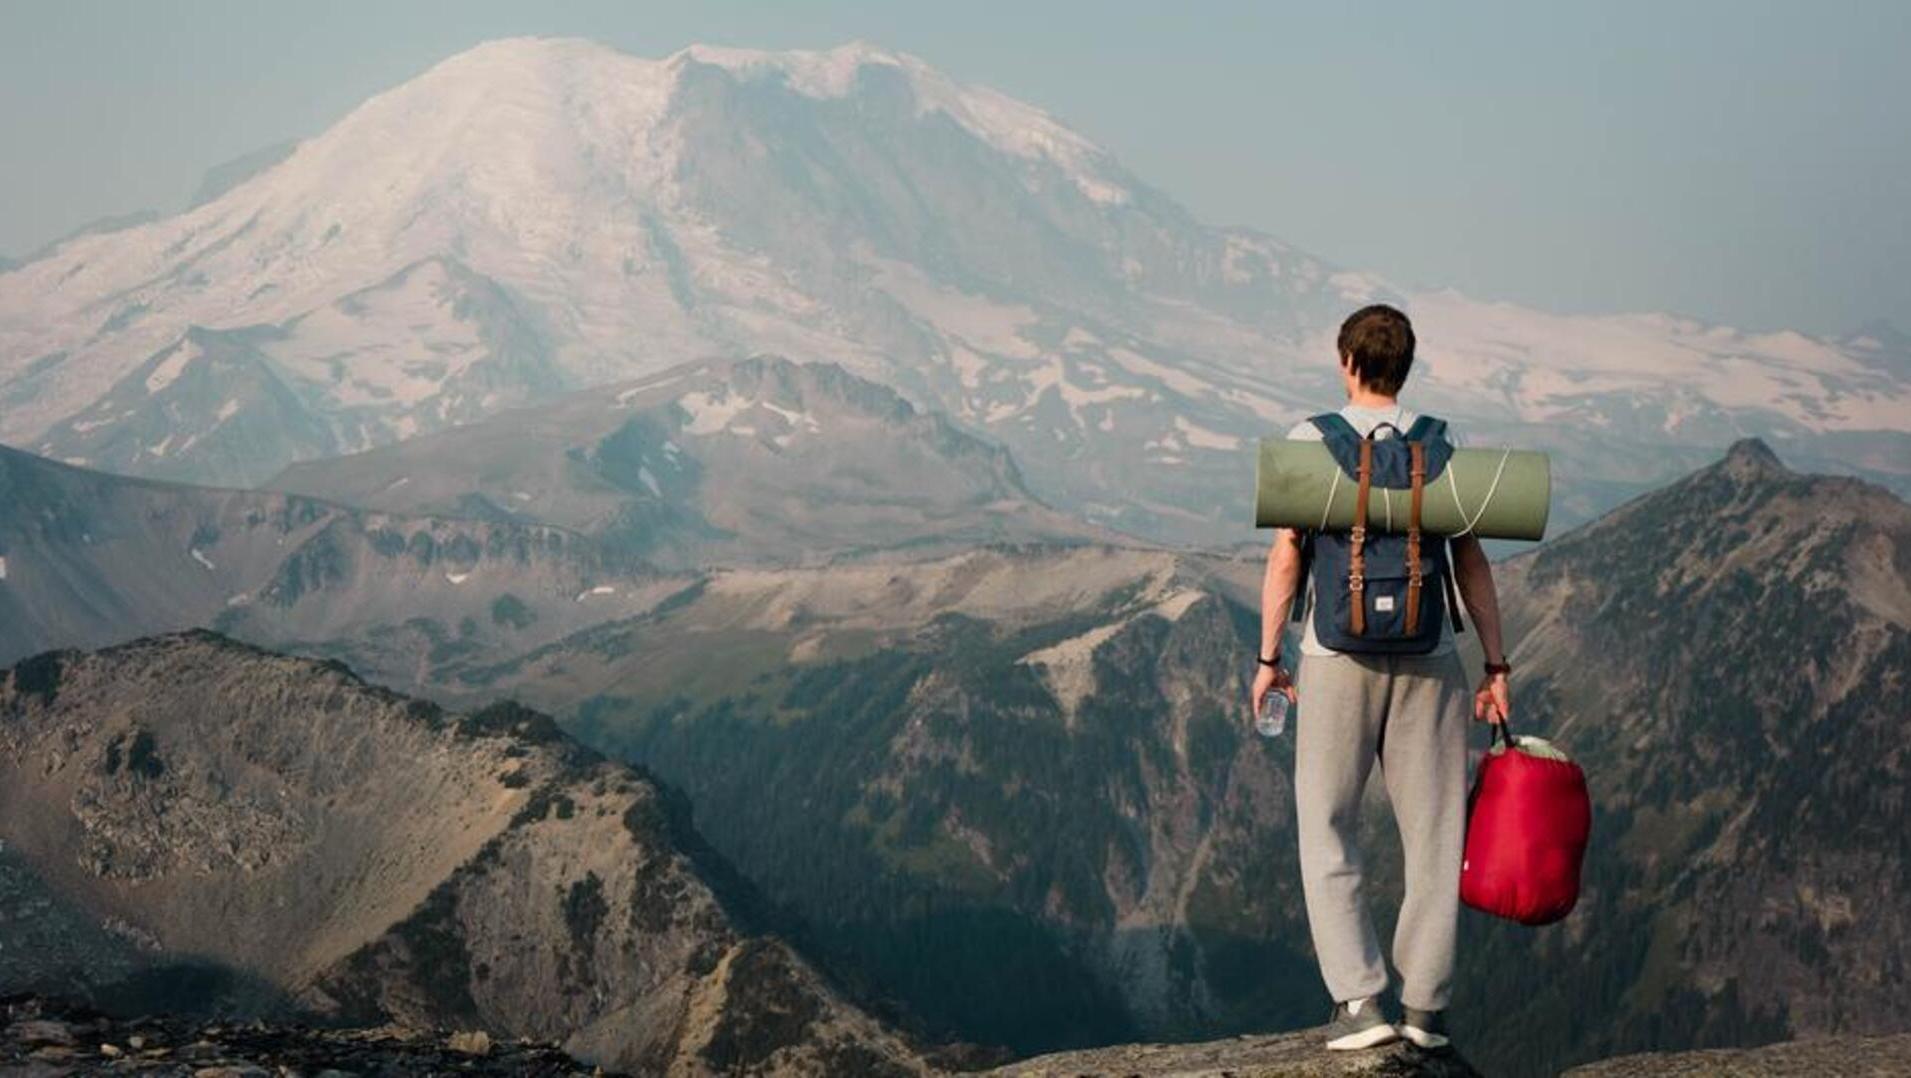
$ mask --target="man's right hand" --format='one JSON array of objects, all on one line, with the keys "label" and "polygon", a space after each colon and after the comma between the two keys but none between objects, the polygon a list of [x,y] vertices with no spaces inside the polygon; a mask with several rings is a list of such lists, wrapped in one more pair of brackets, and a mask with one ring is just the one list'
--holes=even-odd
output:
[{"label": "man's right hand", "polygon": [[1297,693],[1290,676],[1284,667],[1261,665],[1253,682],[1250,697],[1249,725],[1253,724],[1269,691],[1282,691],[1288,696],[1290,703],[1297,702]]}]

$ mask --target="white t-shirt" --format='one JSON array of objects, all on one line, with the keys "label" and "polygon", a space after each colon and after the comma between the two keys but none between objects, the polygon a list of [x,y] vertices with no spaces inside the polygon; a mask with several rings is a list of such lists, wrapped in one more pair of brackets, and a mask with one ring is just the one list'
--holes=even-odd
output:
[{"label": "white t-shirt", "polygon": [[[1386,407],[1345,406],[1338,412],[1364,437],[1385,422],[1404,433],[1420,415],[1396,403]],[[1303,655],[1332,655],[1336,653],[1318,642],[1314,627],[1312,586],[1311,579],[1304,584],[1308,610],[1304,623],[1301,651]],[[1440,640],[1428,655],[1437,656],[1453,653],[1455,642],[1449,613],[1443,621]],[[1304,421],[1287,432],[1288,440],[1323,441],[1322,433],[1310,422]],[[1446,436],[1456,447],[1460,442],[1449,425]],[[1381,434],[1382,439],[1396,436],[1390,432]]]}]

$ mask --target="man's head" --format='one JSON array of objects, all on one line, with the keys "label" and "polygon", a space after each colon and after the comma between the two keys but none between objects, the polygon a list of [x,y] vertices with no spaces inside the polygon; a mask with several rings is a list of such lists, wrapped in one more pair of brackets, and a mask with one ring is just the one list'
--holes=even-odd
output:
[{"label": "man's head", "polygon": [[1338,347],[1343,372],[1347,375],[1349,392],[1356,386],[1387,397],[1397,396],[1413,364],[1416,337],[1406,315],[1393,307],[1377,303],[1357,311],[1345,320],[1339,332]]}]

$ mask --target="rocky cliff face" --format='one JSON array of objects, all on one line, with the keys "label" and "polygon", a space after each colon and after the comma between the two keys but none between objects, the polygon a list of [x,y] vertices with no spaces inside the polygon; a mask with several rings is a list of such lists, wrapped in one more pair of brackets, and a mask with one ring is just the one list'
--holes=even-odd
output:
[{"label": "rocky cliff face", "polygon": [[[1471,951],[1464,1009],[1483,1058],[1529,1069],[1647,1047],[1755,1043],[1792,1036],[1902,1031],[1911,919],[1902,897],[1911,881],[1911,842],[1903,823],[1911,745],[1904,732],[1911,666],[1911,509],[1887,492],[1856,481],[1790,473],[1762,443],[1743,441],[1722,461],[1503,567],[1521,725],[1559,740],[1586,765],[1596,812],[1586,894],[1565,924],[1536,932],[1480,921]],[[1559,1030],[1550,1046],[1532,1038],[1535,1029]]]},{"label": "rocky cliff face", "polygon": [[37,902],[3,911],[26,939],[58,920],[105,924],[109,939],[50,953],[0,951],[0,972],[9,986],[82,990],[109,1004],[143,1010],[192,1000],[209,1009],[479,1029],[558,1042],[580,1057],[642,1072],[908,1073],[919,1065],[906,1045],[846,1004],[785,944],[750,927],[750,893],[690,829],[686,806],[649,778],[575,746],[546,717],[507,705],[460,715],[367,686],[341,668],[257,651],[206,633],[151,639],[93,654],[59,651],[27,661],[0,676],[0,829],[13,877],[30,881]]}]

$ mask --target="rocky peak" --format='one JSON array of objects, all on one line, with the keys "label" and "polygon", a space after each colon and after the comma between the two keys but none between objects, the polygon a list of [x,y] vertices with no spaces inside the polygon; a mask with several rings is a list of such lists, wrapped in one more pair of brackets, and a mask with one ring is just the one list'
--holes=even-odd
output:
[{"label": "rocky peak", "polygon": [[1740,439],[1732,444],[1721,464],[1726,473],[1743,482],[1790,475],[1775,453],[1764,440],[1754,437]]},{"label": "rocky peak", "polygon": [[[1502,602],[1516,669],[1515,723],[1563,745],[1586,769],[1596,815],[1580,907],[1553,938],[1501,929],[1484,937],[1459,983],[1473,985],[1522,965],[1546,968],[1547,984],[1473,989],[1472,1010],[1503,1013],[1507,1029],[1477,1028],[1482,1058],[1540,1066],[1574,1058],[1535,1054],[1524,1030],[1555,1025],[1579,1060],[1671,1043],[1722,1044],[1900,1028],[1891,993],[1870,986],[1900,984],[1911,919],[1896,892],[1908,865],[1898,807],[1907,767],[1901,690],[1911,672],[1911,506],[1861,480],[1791,472],[1758,440],[1745,440],[1720,461],[1501,568]],[[1690,1014],[1694,1023],[1671,1042],[1661,1022],[1671,1008]],[[1600,1029],[1578,1032],[1563,1016],[1603,1013]]]},{"label": "rocky peak", "polygon": [[133,1013],[182,1009],[354,1024],[473,1029],[558,1043],[569,1053],[615,1068],[647,1072],[917,1073],[922,1067],[912,1047],[839,997],[829,983],[780,939],[757,934],[747,891],[690,826],[684,806],[647,774],[606,761],[569,740],[545,717],[509,704],[463,715],[364,684],[339,664],[289,658],[197,632],[151,638],[103,651],[48,654],[0,673],[0,841],[4,841],[0,902],[16,892],[45,897],[0,908],[0,919],[29,939],[45,938],[35,923],[51,917],[112,926],[122,946],[36,957],[0,951],[0,994],[21,983],[111,1002]]}]

